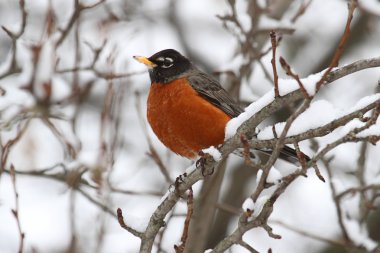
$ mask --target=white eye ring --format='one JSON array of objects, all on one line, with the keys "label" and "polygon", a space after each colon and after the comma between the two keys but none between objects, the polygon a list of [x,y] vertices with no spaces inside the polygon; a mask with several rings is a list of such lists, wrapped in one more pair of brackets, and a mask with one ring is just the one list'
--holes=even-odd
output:
[{"label": "white eye ring", "polygon": [[[156,60],[163,62],[163,65],[160,67],[165,68],[169,68],[173,66],[173,64],[174,60],[172,58],[168,57],[164,58],[161,57]],[[164,64],[166,63],[170,63],[168,65]]]},{"label": "white eye ring", "polygon": [[172,63],[173,61],[173,59],[169,57],[165,57],[167,58],[163,59]]}]

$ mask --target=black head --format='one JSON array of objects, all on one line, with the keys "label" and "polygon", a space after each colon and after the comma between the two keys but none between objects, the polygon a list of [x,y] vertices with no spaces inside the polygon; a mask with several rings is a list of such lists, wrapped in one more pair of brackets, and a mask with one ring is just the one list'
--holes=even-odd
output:
[{"label": "black head", "polygon": [[163,83],[167,83],[175,79],[184,73],[192,68],[191,62],[174,49],[167,49],[158,52],[148,58],[144,57],[135,56],[134,58],[148,66],[149,70],[150,77],[152,82]]}]

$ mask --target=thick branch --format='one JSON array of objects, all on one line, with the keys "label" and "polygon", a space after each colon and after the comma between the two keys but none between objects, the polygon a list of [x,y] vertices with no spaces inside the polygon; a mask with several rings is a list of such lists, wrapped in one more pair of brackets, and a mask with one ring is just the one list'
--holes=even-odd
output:
[{"label": "thick branch", "polygon": [[[169,193],[165,199],[161,203],[151,217],[146,230],[144,233],[142,243],[140,248],[140,252],[151,252],[154,240],[159,230],[164,224],[164,219],[177,202],[179,200],[179,196],[183,194],[194,184],[198,181],[203,179],[205,174],[207,176],[218,163],[210,158],[207,161],[202,172],[199,168],[188,175],[189,176],[183,178],[182,183],[178,185],[175,191]],[[285,95],[277,98],[241,125],[235,135],[224,143],[220,149],[224,159],[225,158],[238,147],[241,146],[240,136],[243,134],[250,136],[254,135],[255,128],[265,119],[286,104],[305,97],[301,90],[297,90]],[[325,85],[338,79],[363,69],[375,67],[380,67],[380,57],[365,60],[361,60],[330,72],[326,77]],[[279,187],[275,194],[280,194],[285,188]],[[257,222],[261,223],[264,221],[258,219]],[[231,237],[227,237],[226,240],[232,239]],[[272,212],[268,211],[267,216]],[[288,141],[286,137],[284,141]]]},{"label": "thick branch", "polygon": [[[350,121],[356,118],[360,118],[367,112],[375,108],[380,101],[380,99],[370,104],[365,107],[351,113],[343,116],[333,121],[322,126],[317,128],[311,129],[307,131],[296,135],[290,136],[284,139],[284,144],[290,144],[313,138],[324,136],[330,133],[339,127],[343,126]],[[249,146],[254,149],[273,148],[276,144],[278,140],[276,137],[272,139],[264,140],[258,140],[256,139],[249,141]]]}]

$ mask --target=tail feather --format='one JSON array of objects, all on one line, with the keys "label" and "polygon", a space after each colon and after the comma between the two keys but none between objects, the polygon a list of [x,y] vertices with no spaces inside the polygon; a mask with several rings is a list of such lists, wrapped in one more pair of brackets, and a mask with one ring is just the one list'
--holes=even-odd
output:
[{"label": "tail feather", "polygon": [[[281,151],[280,150],[279,158],[283,160],[299,166],[300,164],[297,154],[296,150],[290,147],[285,145]],[[266,151],[262,150],[259,151],[261,152],[269,155],[273,152],[270,150]],[[310,161],[311,160],[310,157],[305,154],[303,154],[306,162]]]},{"label": "tail feather", "polygon": [[[281,151],[280,152],[279,157],[280,159],[296,165],[299,166],[300,164],[297,154],[296,150],[290,147],[285,145]],[[257,159],[257,155],[256,157],[254,153],[255,152],[259,152],[269,156],[270,155],[272,154],[272,150],[254,150],[254,152],[252,152],[249,154],[251,158],[256,159]],[[234,154],[241,156],[243,156],[243,150],[238,149]],[[303,154],[306,162],[310,161],[311,160],[310,157],[305,154]]]}]

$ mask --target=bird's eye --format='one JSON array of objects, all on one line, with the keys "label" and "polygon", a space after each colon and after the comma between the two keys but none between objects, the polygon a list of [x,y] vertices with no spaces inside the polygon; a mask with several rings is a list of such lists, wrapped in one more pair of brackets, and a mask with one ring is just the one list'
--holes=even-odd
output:
[{"label": "bird's eye", "polygon": [[156,60],[162,62],[161,67],[165,69],[170,68],[172,65],[173,67],[174,61],[172,58],[168,57],[162,58],[164,57],[161,57]]}]

